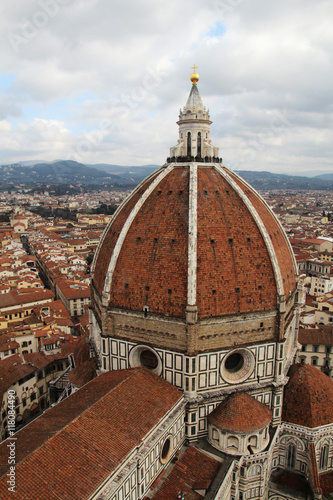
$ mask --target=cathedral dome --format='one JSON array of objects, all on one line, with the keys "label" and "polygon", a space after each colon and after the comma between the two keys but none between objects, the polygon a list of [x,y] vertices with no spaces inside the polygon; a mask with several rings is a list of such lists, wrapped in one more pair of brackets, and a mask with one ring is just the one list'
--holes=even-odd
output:
[{"label": "cathedral dome", "polygon": [[[219,157],[219,149],[211,144],[209,111],[203,105],[197,85],[193,84],[185,107],[180,111],[178,144],[170,149],[170,156],[165,164],[144,180],[120,206],[107,226],[98,246],[92,267],[92,305],[100,330],[153,346],[170,347],[189,352],[196,352],[228,346],[245,346],[255,342],[283,341],[294,310],[297,268],[290,244],[278,220],[262,197],[238,175],[224,165]],[[242,360],[239,372],[235,377],[236,367],[229,368],[229,357],[221,377],[229,383],[246,379],[253,371],[253,353],[243,351],[236,354]],[[124,318],[133,315],[142,319],[130,324]],[[203,331],[189,330],[188,326],[201,323]],[[220,321],[218,328],[212,328],[207,321]],[[160,322],[148,325],[146,318]],[[166,321],[174,321],[172,328],[168,327]]]},{"label": "cathedral dome", "polygon": [[107,227],[96,254],[93,284],[99,296],[106,294],[111,307],[141,311],[146,307],[153,313],[185,318],[187,304],[191,303],[189,296],[193,295],[193,304],[197,304],[198,318],[205,318],[277,309],[279,295],[289,298],[295,288],[295,271],[292,253],[283,230],[273,214],[262,198],[236,174],[222,165],[198,164],[195,169],[188,164],[173,163],[162,167],[145,180],[120,207]]},{"label": "cathedral dome", "polygon": [[284,398],[282,419],[287,422],[311,428],[313,428],[333,423],[333,383],[331,379],[317,368],[303,362],[290,367],[289,373],[290,379],[284,390]]}]

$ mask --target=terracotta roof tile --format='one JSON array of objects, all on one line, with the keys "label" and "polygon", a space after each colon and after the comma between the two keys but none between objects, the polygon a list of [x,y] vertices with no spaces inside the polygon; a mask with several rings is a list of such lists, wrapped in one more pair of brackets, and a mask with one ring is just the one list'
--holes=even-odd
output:
[{"label": "terracotta roof tile", "polygon": [[82,336],[79,340],[75,348],[74,353],[74,357],[75,365],[78,366],[83,363],[89,360],[90,358],[90,350],[89,345],[87,341],[87,336]]},{"label": "terracotta roof tile", "polygon": [[24,293],[20,294],[16,290],[6,294],[2,294],[1,299],[1,304],[0,309],[12,306],[19,305],[23,305],[27,303],[31,303],[35,302],[37,303],[42,300],[49,299],[53,299],[54,295],[52,291],[47,289],[39,290],[41,289],[35,289],[31,288],[28,293]]},{"label": "terracotta roof tile", "polygon": [[290,378],[288,383],[285,387],[282,419],[285,421],[311,428],[333,423],[333,381],[327,376],[315,367],[302,362],[291,367],[288,374]]},{"label": "terracotta roof tile", "polygon": [[25,362],[32,366],[36,369],[39,370],[52,363],[57,359],[55,355],[51,354],[47,355],[43,352],[37,352],[35,353],[27,353],[23,355]]},{"label": "terracotta roof tile", "polygon": [[320,474],[319,478],[320,486],[324,495],[328,495],[329,493],[333,493],[333,472],[327,472],[329,473]]},{"label": "terracotta roof tile", "polygon": [[95,359],[90,359],[85,361],[79,365],[69,372],[68,377],[70,382],[77,387],[82,387],[96,377],[96,373],[97,365]]},{"label": "terracotta roof tile", "polygon": [[90,298],[90,286],[84,283],[79,283],[66,279],[56,280],[56,285],[67,300],[78,298]]},{"label": "terracotta roof tile", "polygon": [[95,258],[97,258],[95,268],[93,280],[94,285],[98,292],[102,295],[106,274],[106,270],[108,266],[110,257],[122,228],[131,212],[144,191],[146,190],[154,179],[154,177],[151,177],[146,180],[140,185],[138,190],[125,200],[123,204],[119,209],[115,217],[111,218],[112,224],[107,226],[106,230],[103,236],[103,244]]},{"label": "terracotta roof tile", "polygon": [[248,209],[236,191],[213,169],[203,168],[198,177],[198,266],[197,275],[198,313],[199,317],[218,316],[256,311],[275,308],[277,292],[273,269],[267,249],[258,227]]},{"label": "terracotta roof tile", "polygon": [[[274,309],[277,305],[277,284],[270,255],[257,223],[242,198],[226,179],[213,167],[198,165],[197,216],[197,295],[198,317],[203,318]],[[148,306],[150,312],[184,318],[187,301],[189,210],[189,167],[175,165],[146,199],[131,224],[121,247],[110,286],[110,306],[142,311],[144,306]],[[254,206],[271,239],[281,271],[284,292],[288,298],[296,287],[294,260],[287,238],[270,210],[258,194],[248,188],[243,181],[228,170],[229,174]],[[94,272],[94,284],[98,293],[102,293],[108,266],[121,230],[133,208],[150,183],[148,180],[120,210],[106,229],[100,246],[97,251]]]},{"label": "terracotta roof tile", "polygon": [[293,260],[293,253],[291,252],[287,243],[287,237],[281,227],[277,222],[275,218],[265,204],[262,199],[253,189],[248,189],[241,179],[237,178],[233,172],[231,175],[247,196],[258,213],[268,232],[279,264],[283,281],[284,291],[287,298],[294,290],[296,286],[294,265]]},{"label": "terracotta roof tile", "polygon": [[[32,422],[16,434],[18,445],[16,451],[16,496],[21,499],[31,500],[36,498],[82,500],[89,498],[96,489],[107,479],[114,469],[175,404],[181,399],[182,395],[176,388],[147,370],[141,368],[104,373]],[[4,466],[0,483],[0,499],[8,499],[7,469],[8,464]],[[0,455],[7,456],[6,441],[0,444]]]},{"label": "terracotta roof tile", "polygon": [[16,349],[20,347],[20,344],[13,340],[9,340],[11,341],[7,341],[7,342],[0,345],[0,352]]},{"label": "terracotta roof tile", "polygon": [[320,328],[305,328],[299,327],[299,335],[298,339],[301,344],[313,344],[318,345],[333,346],[333,327],[324,328],[318,327]]},{"label": "terracotta roof tile", "polygon": [[[187,300],[187,284],[188,212],[189,188],[188,171],[180,168],[173,171],[163,179],[146,201],[131,225],[119,256],[111,287],[111,304],[116,307],[123,307],[141,311],[144,305],[148,305],[151,311],[184,318]],[[173,291],[169,295],[168,290]]]},{"label": "terracotta roof tile", "polygon": [[262,429],[268,425],[272,418],[272,413],[270,409],[246,393],[244,392],[237,392],[228,396],[208,417],[209,422],[221,429],[233,432],[250,432]]},{"label": "terracotta roof tile", "polygon": [[204,497],[194,490],[208,487],[215,477],[221,465],[221,463],[203,453],[199,450],[193,447],[188,447],[183,455],[179,459],[171,472],[151,498],[154,500],[166,500],[177,499],[179,490],[185,494],[185,500],[200,500]]}]

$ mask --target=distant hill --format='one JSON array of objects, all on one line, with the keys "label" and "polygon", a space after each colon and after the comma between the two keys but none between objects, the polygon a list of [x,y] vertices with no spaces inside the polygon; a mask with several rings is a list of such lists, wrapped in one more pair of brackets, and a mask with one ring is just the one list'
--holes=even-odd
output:
[{"label": "distant hill", "polygon": [[324,174],[327,175],[331,175],[331,180],[325,180],[321,176],[315,177],[295,176],[291,176],[283,174],[276,174],[264,171],[247,171],[241,170],[235,172],[256,189],[263,190],[281,189],[304,190],[333,190],[333,174]]},{"label": "distant hill", "polygon": [[63,183],[69,182],[74,183],[89,183],[97,181],[105,182],[110,180],[114,181],[118,181],[119,177],[111,174],[71,160],[62,160],[51,163],[43,163],[35,165],[30,168],[30,172],[39,179],[40,182],[45,182],[56,181]]},{"label": "distant hill", "polygon": [[4,165],[0,166],[0,183],[38,183],[61,184],[111,184],[117,186],[124,186],[130,184],[134,186],[138,183],[134,181],[130,182],[118,175],[115,175],[86,165],[81,163],[69,160],[61,160],[51,163],[41,163],[30,166],[23,166],[19,164],[9,165]]},{"label": "distant hill", "polygon": [[159,165],[154,165],[132,166],[123,166],[101,163],[103,164],[93,164],[88,166],[113,174],[119,175],[124,179],[135,182],[140,182],[152,172],[161,166]]},{"label": "distant hill", "polygon": [[[0,166],[0,183],[6,185],[10,183],[31,184],[35,183],[85,185],[106,185],[117,187],[134,187],[152,172],[157,169],[160,165],[122,166],[104,163],[88,165],[70,160],[58,160],[53,162],[35,163],[31,165],[28,161],[21,164],[5,165]],[[281,189],[304,190],[333,190],[333,174],[324,174],[309,178],[304,176],[277,174],[264,171],[249,171],[241,170],[236,172],[256,189],[263,190]]]},{"label": "distant hill", "polygon": [[323,174],[315,176],[314,178],[317,179],[333,182],[333,173],[329,173],[327,174]]}]

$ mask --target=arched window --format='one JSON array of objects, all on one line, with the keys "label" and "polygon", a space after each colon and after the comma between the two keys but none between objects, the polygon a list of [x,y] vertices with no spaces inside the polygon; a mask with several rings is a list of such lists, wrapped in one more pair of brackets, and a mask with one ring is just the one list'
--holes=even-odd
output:
[{"label": "arched window", "polygon": [[326,470],[328,465],[328,454],[329,450],[328,445],[324,445],[321,449],[320,458],[320,469],[322,470]]},{"label": "arched window", "polygon": [[215,441],[219,441],[219,434],[217,430],[213,428],[212,433],[212,439]]},{"label": "arched window", "polygon": [[253,453],[253,448],[254,450],[257,446],[257,436],[253,435],[248,438],[248,451],[249,449],[250,453]]},{"label": "arched window", "polygon": [[198,132],[197,143],[197,154],[200,158],[201,156],[201,132]]},{"label": "arched window", "polygon": [[239,443],[238,438],[234,436],[229,436],[227,440],[227,448],[232,450],[237,451],[239,447]]},{"label": "arched window", "polygon": [[189,131],[187,134],[187,156],[191,156],[191,134]]},{"label": "arched window", "polygon": [[255,464],[250,467],[248,475],[251,476],[257,476],[261,474],[261,466],[257,464]]},{"label": "arched window", "polygon": [[296,462],[296,446],[292,444],[291,443],[288,447],[287,452],[287,466],[291,468],[295,468]]}]

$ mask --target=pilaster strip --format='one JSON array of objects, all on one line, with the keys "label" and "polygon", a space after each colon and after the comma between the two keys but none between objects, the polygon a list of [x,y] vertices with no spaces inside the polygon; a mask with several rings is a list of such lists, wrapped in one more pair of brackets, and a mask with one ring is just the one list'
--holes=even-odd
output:
[{"label": "pilaster strip", "polygon": [[196,305],[197,277],[197,163],[191,163],[189,170],[189,217],[188,240],[188,297],[187,299],[188,305]]},{"label": "pilaster strip", "polygon": [[242,190],[232,178],[228,174],[225,169],[219,166],[215,165],[213,166],[238,194],[248,209],[257,225],[258,228],[263,238],[270,257],[273,268],[277,289],[278,296],[284,295],[284,291],[283,282],[280,269],[275,251],[267,230],[262,221],[258,213],[248,198]]},{"label": "pilaster strip", "polygon": [[168,174],[174,167],[174,164],[170,164],[170,165],[161,171],[161,172],[145,191],[132,210],[123,227],[118,238],[112,254],[106,275],[103,292],[108,293],[110,288],[113,276],[119,255],[123,244],[127,234],[134,219],[145,202],[150,195],[153,191],[158,185]]}]

